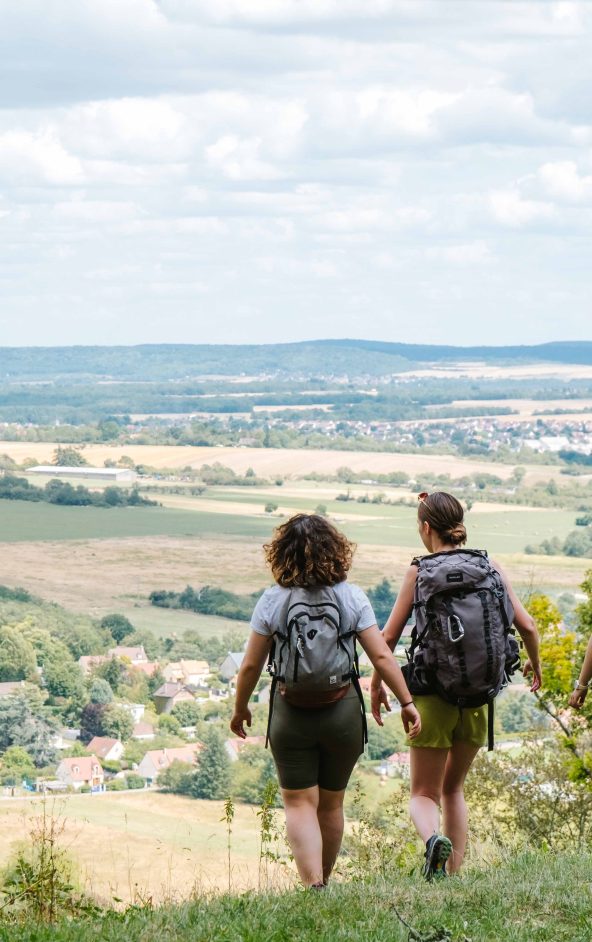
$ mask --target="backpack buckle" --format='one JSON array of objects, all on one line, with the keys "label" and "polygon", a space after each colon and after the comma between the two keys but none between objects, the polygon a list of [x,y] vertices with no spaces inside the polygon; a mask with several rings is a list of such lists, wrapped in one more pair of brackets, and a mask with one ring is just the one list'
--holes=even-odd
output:
[{"label": "backpack buckle", "polygon": [[447,619],[448,633],[449,638],[452,643],[457,643],[463,639],[465,634],[464,627],[459,617],[455,614],[450,614]]}]

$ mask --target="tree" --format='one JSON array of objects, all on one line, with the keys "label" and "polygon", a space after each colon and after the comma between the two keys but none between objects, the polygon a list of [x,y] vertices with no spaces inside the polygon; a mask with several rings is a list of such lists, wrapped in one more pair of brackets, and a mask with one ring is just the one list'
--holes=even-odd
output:
[{"label": "tree", "polygon": [[551,701],[559,709],[563,708],[573,684],[573,679],[576,669],[575,664],[579,662],[583,653],[583,646],[576,633],[563,630],[561,613],[557,607],[546,595],[534,593],[526,603],[526,607],[536,622],[540,638],[540,654],[544,679],[543,695],[546,701]]},{"label": "tree", "polygon": [[219,731],[212,725],[203,736],[204,748],[199,754],[197,770],[193,773],[189,788],[189,794],[193,797],[202,799],[217,800],[222,799],[227,796],[230,785],[230,760],[225,748],[223,739]]},{"label": "tree", "polygon": [[52,464],[58,466],[77,467],[89,465],[79,449],[71,446],[63,446],[59,445],[54,451],[52,458]]},{"label": "tree", "polygon": [[264,509],[265,513],[269,513],[267,514],[273,513],[278,509],[278,505],[274,502],[269,502],[265,504]]},{"label": "tree", "polygon": [[73,699],[78,699],[83,696],[84,688],[81,671],[79,667],[68,654],[68,657],[63,659],[54,658],[47,660],[43,666],[43,682],[52,696]]},{"label": "tree", "polygon": [[111,658],[106,662],[99,665],[96,669],[95,674],[108,682],[112,690],[116,691],[126,671],[126,665],[118,658]]},{"label": "tree", "polygon": [[195,773],[194,765],[175,760],[169,767],[159,774],[158,781],[159,787],[165,791],[175,794],[187,795],[191,794],[192,779]]},{"label": "tree", "polygon": [[232,764],[232,795],[244,802],[257,805],[261,804],[266,787],[270,781],[277,781],[273,759],[269,752],[261,746],[249,746],[243,750],[238,761]]},{"label": "tree", "polygon": [[121,740],[123,742],[131,738],[133,732],[134,722],[131,713],[122,706],[108,705],[103,716],[103,727],[105,735]]},{"label": "tree", "polygon": [[0,629],[0,681],[20,680],[29,678],[35,674],[37,663],[33,646],[21,633],[17,625],[3,625]]},{"label": "tree", "polygon": [[91,703],[107,705],[112,702],[114,698],[114,694],[110,685],[106,680],[100,677],[95,677],[91,684],[89,694]]},{"label": "tree", "polygon": [[384,626],[391,612],[397,596],[396,591],[388,579],[383,578],[383,580],[373,588],[368,589],[367,594],[371,603],[379,625]]},{"label": "tree", "polygon": [[11,746],[21,746],[31,758],[35,766],[40,767],[53,763],[57,756],[57,750],[53,743],[54,736],[57,730],[57,723],[55,719],[44,712],[39,698],[34,696],[30,700],[26,689],[0,702],[0,751],[5,751]]},{"label": "tree", "polygon": [[83,743],[87,743],[96,736],[101,736],[105,735],[104,718],[107,708],[106,704],[100,703],[88,703],[82,711],[80,721],[80,738]]},{"label": "tree", "polygon": [[171,715],[165,714],[161,714],[158,719],[158,729],[160,733],[175,735],[179,735],[181,731],[181,726],[178,719]]},{"label": "tree", "polygon": [[314,512],[318,515],[321,516],[327,516],[327,509],[326,505],[321,503],[317,505]]},{"label": "tree", "polygon": [[4,785],[16,785],[24,778],[34,774],[34,765],[30,755],[22,746],[10,746],[1,758],[0,769],[0,779]]},{"label": "tree", "polygon": [[181,727],[188,726],[194,726],[199,722],[202,716],[201,709],[198,703],[193,701],[183,701],[173,707],[171,714],[178,722]]},{"label": "tree", "polygon": [[124,638],[131,634],[135,631],[134,627],[126,616],[116,613],[105,616],[100,623],[101,628],[107,629],[111,634],[117,644],[121,644]]}]

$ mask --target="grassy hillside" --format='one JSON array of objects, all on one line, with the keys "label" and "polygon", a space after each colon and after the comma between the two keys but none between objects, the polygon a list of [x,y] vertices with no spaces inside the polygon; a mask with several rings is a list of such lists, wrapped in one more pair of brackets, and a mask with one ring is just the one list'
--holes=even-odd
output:
[{"label": "grassy hillside", "polygon": [[[92,942],[99,937],[104,942],[257,942],[399,942],[410,939],[422,942],[588,942],[592,936],[590,893],[592,886],[592,855],[575,852],[569,855],[521,854],[487,869],[467,871],[463,877],[427,886],[416,874],[387,879],[352,880],[321,893],[294,891],[280,894],[227,896],[152,909],[150,905],[43,928],[31,923],[20,926],[0,924],[0,942]],[[404,926],[397,913],[413,928]]]}]

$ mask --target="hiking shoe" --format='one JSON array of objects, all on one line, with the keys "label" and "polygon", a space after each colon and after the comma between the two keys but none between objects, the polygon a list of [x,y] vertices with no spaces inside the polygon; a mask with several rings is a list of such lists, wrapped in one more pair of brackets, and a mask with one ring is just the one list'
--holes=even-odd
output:
[{"label": "hiking shoe", "polygon": [[452,842],[446,837],[435,833],[426,843],[425,862],[422,868],[422,876],[429,881],[446,877],[446,863],[452,851]]}]

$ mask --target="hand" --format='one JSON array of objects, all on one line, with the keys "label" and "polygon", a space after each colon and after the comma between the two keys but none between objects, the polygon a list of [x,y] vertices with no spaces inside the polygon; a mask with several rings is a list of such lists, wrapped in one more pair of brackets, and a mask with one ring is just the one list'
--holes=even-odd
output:
[{"label": "hand", "polygon": [[247,708],[241,710],[237,709],[236,708],[230,722],[230,727],[233,733],[243,739],[246,739],[247,734],[244,728],[245,723],[250,729],[252,721],[251,711]]},{"label": "hand", "polygon": [[410,739],[415,739],[421,730],[421,717],[414,703],[401,708],[401,717],[405,731]]},{"label": "hand", "polygon": [[581,709],[584,704],[588,691],[587,687],[582,688],[576,688],[571,694],[568,702],[570,706],[576,709]]},{"label": "hand", "polygon": [[391,708],[388,694],[385,687],[382,683],[378,688],[371,686],[371,711],[374,719],[379,726],[383,726],[384,725],[381,714],[381,705],[385,707],[386,712],[391,712]]},{"label": "hand", "polygon": [[528,677],[529,673],[533,675],[530,691],[534,693],[542,687],[542,672],[540,663],[533,665],[530,659],[524,663],[523,672],[524,677]]}]

